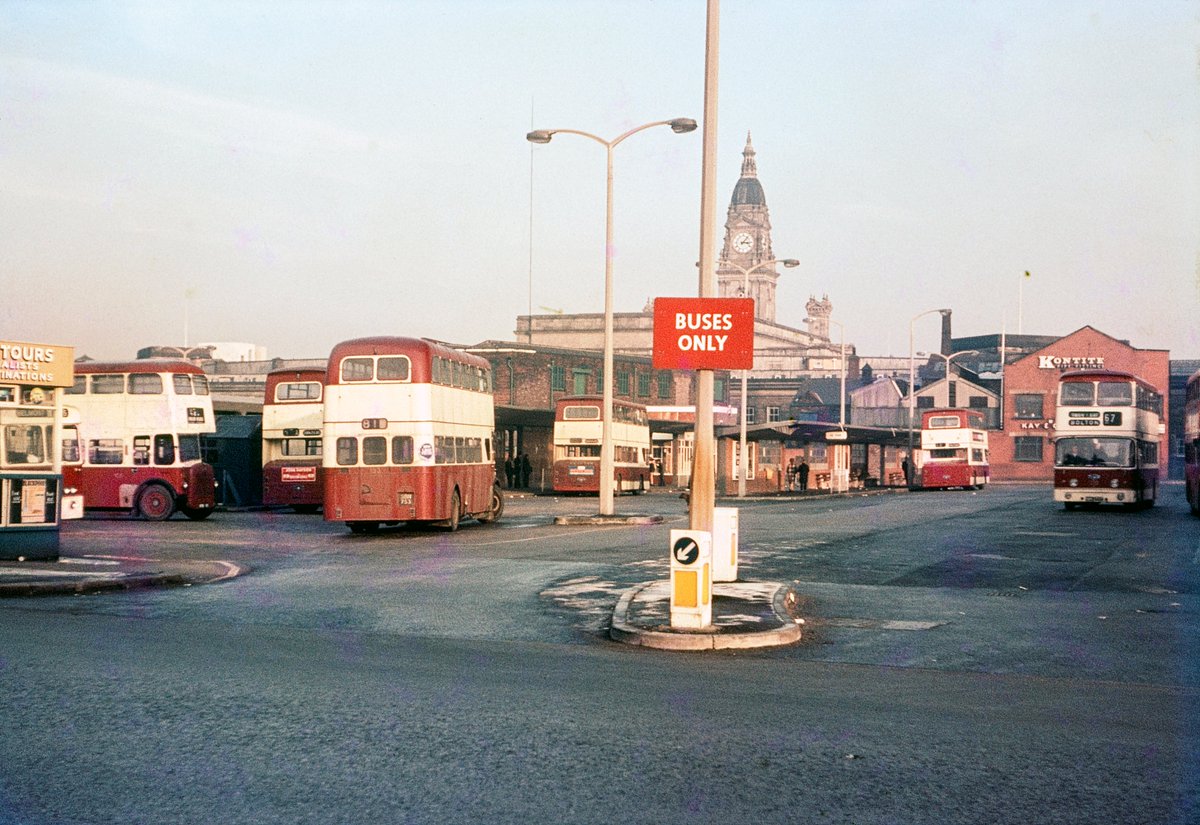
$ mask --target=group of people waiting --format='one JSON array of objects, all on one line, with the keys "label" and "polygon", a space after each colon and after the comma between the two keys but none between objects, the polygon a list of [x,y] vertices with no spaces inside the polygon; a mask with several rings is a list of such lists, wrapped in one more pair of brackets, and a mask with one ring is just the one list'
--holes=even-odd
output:
[{"label": "group of people waiting", "polygon": [[507,487],[512,489],[529,487],[532,469],[532,465],[527,453],[521,453],[516,456],[507,455],[504,463]]},{"label": "group of people waiting", "polygon": [[802,460],[798,465],[795,458],[790,459],[786,469],[786,476],[787,490],[792,491],[796,490],[805,491],[808,489],[808,483],[810,471],[810,467],[807,461]]}]

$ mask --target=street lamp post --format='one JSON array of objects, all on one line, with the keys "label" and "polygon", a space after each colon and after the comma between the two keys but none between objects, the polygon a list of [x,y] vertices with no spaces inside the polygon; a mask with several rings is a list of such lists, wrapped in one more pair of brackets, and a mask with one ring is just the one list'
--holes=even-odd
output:
[{"label": "street lamp post", "polygon": [[[740,445],[740,466],[738,476],[738,497],[746,497],[746,478],[748,465],[747,452],[747,424],[746,420],[747,398],[747,382],[748,370],[743,370],[741,377]],[[754,266],[746,268],[725,260],[721,262],[721,266],[726,266],[739,270],[743,276],[742,289],[742,297],[749,297],[748,278],[750,273],[759,269],[777,264],[781,264],[789,269],[800,265],[799,259],[787,259],[774,259],[758,263]]]},{"label": "street lamp post", "polygon": [[612,439],[613,395],[613,279],[612,275],[613,255],[613,149],[631,135],[654,126],[667,125],[676,133],[687,133],[697,129],[697,121],[687,118],[650,122],[631,129],[611,140],[607,141],[589,132],[571,129],[533,130],[525,138],[535,144],[548,144],[554,135],[559,133],[581,135],[606,147],[607,165],[605,259],[604,335],[603,350],[603,400],[599,490],[600,516],[609,516],[614,514],[614,457]]},{"label": "street lamp post", "polygon": [[846,368],[844,325],[840,322],[829,319],[829,323],[836,325],[839,329],[840,337],[840,393],[839,416],[839,427],[844,432],[846,423],[845,418],[845,402]]},{"label": "street lamp post", "polygon": [[948,382],[951,374],[950,366],[953,359],[960,356],[972,354],[976,354],[978,350],[969,350],[960,351],[947,355],[939,352],[929,353],[932,355],[936,355],[944,360],[945,364],[945,377]]},{"label": "street lamp post", "polygon": [[951,310],[947,308],[923,311],[912,317],[910,321],[909,350],[909,380],[908,393],[909,397],[908,412],[908,453],[907,458],[909,469],[905,483],[912,485],[910,480],[914,469],[913,465],[915,400],[915,365],[914,332],[915,322],[922,317],[936,313],[940,313],[944,317],[950,314]]}]

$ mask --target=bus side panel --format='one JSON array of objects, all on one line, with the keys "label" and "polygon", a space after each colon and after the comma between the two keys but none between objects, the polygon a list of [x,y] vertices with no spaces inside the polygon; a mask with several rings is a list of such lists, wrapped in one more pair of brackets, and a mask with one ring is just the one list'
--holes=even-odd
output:
[{"label": "bus side panel", "polygon": [[[174,467],[129,467],[115,466],[85,466],[80,469],[78,489],[83,493],[85,509],[130,509],[135,505],[137,492],[148,481],[161,482],[168,486],[178,498],[184,491],[184,468]],[[212,485],[212,471],[209,467],[209,500],[213,500]]]},{"label": "bus side panel", "polygon": [[921,469],[921,486],[928,489],[972,486],[973,482],[972,468],[967,463],[925,463]]}]

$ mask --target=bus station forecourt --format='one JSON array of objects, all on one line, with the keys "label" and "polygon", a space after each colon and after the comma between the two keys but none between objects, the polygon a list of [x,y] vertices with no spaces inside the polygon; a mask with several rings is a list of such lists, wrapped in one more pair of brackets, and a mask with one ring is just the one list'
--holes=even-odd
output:
[{"label": "bus station forecourt", "polygon": [[[711,626],[697,630],[672,628],[669,618],[669,590],[666,579],[640,583],[621,594],[613,609],[610,638],[626,644],[666,650],[711,650],[768,647],[794,643],[801,639],[805,622],[800,610],[804,600],[791,583],[741,579],[713,585]],[[105,594],[149,588],[162,588],[217,584],[253,572],[247,566],[217,559],[154,558],[152,552],[95,555],[73,554],[69,535],[64,537],[58,561],[0,561],[0,598]],[[615,526],[662,523],[662,517],[654,514],[630,514],[599,517],[594,515],[557,517],[558,524],[594,525],[602,517],[604,524]],[[873,491],[855,491],[854,496],[888,494],[900,491],[882,489]],[[811,496],[824,498],[849,494],[823,492]]]}]

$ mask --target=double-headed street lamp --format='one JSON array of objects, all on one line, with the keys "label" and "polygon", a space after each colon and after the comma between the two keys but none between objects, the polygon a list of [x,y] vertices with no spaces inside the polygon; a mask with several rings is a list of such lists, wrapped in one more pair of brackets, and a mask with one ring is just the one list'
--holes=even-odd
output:
[{"label": "double-headed street lamp", "polygon": [[940,313],[945,318],[951,313],[951,309],[943,308],[924,311],[912,317],[910,321],[909,350],[910,359],[909,368],[908,443],[908,454],[907,458],[909,469],[905,483],[910,483],[913,468],[915,400],[915,365],[914,332],[915,322],[922,317],[936,313]]},{"label": "double-headed street lamp", "polygon": [[603,366],[603,399],[599,489],[600,515],[614,515],[614,483],[615,467],[612,436],[613,400],[613,279],[612,275],[613,253],[613,149],[631,135],[654,126],[667,125],[676,133],[688,133],[698,128],[696,121],[687,117],[648,123],[631,129],[611,140],[607,141],[589,132],[571,129],[533,130],[525,136],[530,143],[548,144],[554,135],[560,133],[580,135],[601,144],[606,148],[607,163],[605,260],[605,288]]},{"label": "double-headed street lamp", "polygon": [[[746,420],[747,398],[747,382],[748,370],[743,370],[741,377],[740,451],[740,466],[738,476],[738,497],[746,497],[746,477],[748,468],[747,447],[747,424]],[[742,297],[749,297],[749,287],[748,282],[749,274],[759,269],[781,263],[784,267],[791,268],[799,266],[800,260],[787,258],[789,259],[773,259],[759,263],[751,267],[743,267],[726,260],[720,262],[719,267],[729,267],[740,271],[743,277],[742,288]]]},{"label": "double-headed street lamp", "polygon": [[938,352],[928,353],[931,355],[935,355],[943,359],[945,363],[945,375],[947,382],[951,376],[950,366],[953,359],[963,355],[977,354],[978,350],[970,350],[959,351],[948,355]]}]

